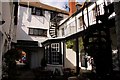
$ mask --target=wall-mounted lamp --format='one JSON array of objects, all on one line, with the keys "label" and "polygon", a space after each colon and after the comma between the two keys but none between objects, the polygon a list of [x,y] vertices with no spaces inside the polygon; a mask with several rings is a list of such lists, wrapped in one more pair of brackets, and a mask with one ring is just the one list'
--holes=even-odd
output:
[{"label": "wall-mounted lamp", "polygon": [[0,25],[4,24],[5,22],[3,19],[1,22],[0,20]]},{"label": "wall-mounted lamp", "polygon": [[[4,19],[0,20],[0,25],[4,24],[6,22],[3,20]],[[0,11],[0,15],[1,17],[1,13]]]},{"label": "wall-mounted lamp", "polygon": [[8,36],[8,40],[10,43],[11,39],[10,35],[8,35]]}]

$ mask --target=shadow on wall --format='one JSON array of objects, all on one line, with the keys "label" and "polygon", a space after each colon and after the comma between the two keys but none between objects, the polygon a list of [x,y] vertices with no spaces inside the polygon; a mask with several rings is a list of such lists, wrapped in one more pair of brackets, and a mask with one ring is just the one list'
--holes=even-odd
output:
[{"label": "shadow on wall", "polygon": [[76,55],[75,51],[71,49],[67,49],[66,52],[65,64],[65,68],[68,68],[75,69],[76,63]]},{"label": "shadow on wall", "polygon": [[66,58],[65,64],[65,68],[68,68],[75,69],[76,66],[72,63],[71,62],[71,61]]},{"label": "shadow on wall", "polygon": [[[19,40],[26,40],[35,41],[29,36],[27,28],[22,29],[24,28],[21,27],[19,25],[17,29],[17,34],[16,39]],[[26,31],[25,32],[25,30],[26,30]]]},{"label": "shadow on wall", "polygon": [[[17,34],[16,39],[19,40],[32,40],[33,42],[33,40],[28,34],[28,30],[27,25],[24,24],[27,24],[27,18],[32,16],[25,16],[26,13],[27,15],[27,8],[21,7],[19,9],[19,13],[18,18],[19,16],[18,21],[17,30]],[[25,22],[25,20],[26,20],[26,21]]]}]

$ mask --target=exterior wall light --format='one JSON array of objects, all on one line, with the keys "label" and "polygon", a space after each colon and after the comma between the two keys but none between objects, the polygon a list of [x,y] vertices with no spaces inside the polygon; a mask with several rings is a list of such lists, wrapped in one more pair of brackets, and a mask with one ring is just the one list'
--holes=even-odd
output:
[{"label": "exterior wall light", "polygon": [[10,35],[8,35],[8,36],[8,40],[10,43],[11,39]]},{"label": "exterior wall light", "polygon": [[[4,24],[6,22],[2,19],[3,20],[0,19],[0,25]],[[1,16],[1,11],[0,13],[0,17],[1,19],[2,14]]]},{"label": "exterior wall light", "polygon": [[0,20],[0,25],[4,24],[5,22],[3,19],[1,22]]}]

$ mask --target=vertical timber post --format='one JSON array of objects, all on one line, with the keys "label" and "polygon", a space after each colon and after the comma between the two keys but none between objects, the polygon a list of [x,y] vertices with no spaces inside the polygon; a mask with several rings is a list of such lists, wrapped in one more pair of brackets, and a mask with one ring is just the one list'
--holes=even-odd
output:
[{"label": "vertical timber post", "polygon": [[78,76],[80,68],[79,67],[79,41],[77,36],[76,39],[76,73]]},{"label": "vertical timber post", "polygon": [[119,70],[120,72],[120,12],[119,8],[120,6],[120,2],[115,2],[114,5],[114,10],[116,15],[115,18],[115,22],[116,30],[117,40],[118,54],[118,58],[119,66],[118,64]]}]

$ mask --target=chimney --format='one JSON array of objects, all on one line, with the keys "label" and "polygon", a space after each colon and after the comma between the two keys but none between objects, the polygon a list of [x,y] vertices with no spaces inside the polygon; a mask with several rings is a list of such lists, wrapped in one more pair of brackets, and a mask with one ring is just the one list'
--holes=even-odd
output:
[{"label": "chimney", "polygon": [[69,8],[70,8],[69,12],[69,16],[70,16],[74,13],[76,12],[76,0],[69,0]]}]

